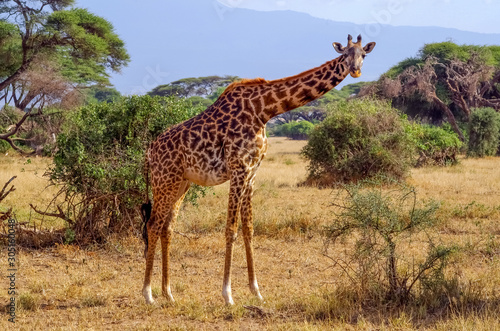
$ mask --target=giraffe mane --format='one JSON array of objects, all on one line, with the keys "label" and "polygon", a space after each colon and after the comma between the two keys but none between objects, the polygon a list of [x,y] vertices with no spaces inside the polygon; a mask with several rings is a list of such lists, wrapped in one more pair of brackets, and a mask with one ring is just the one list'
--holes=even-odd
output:
[{"label": "giraffe mane", "polygon": [[255,84],[261,84],[269,82],[266,79],[262,78],[254,78],[252,79],[243,79],[235,81],[228,85],[224,92],[225,93],[233,89],[238,86],[250,85]]},{"label": "giraffe mane", "polygon": [[[318,68],[313,68],[292,76],[277,79],[273,80],[267,80],[263,78],[243,79],[235,81],[228,85],[224,91],[221,96],[229,92],[235,88],[239,86],[255,85],[269,83],[280,83],[292,79],[296,79],[307,75],[316,70]],[[335,59],[337,60],[344,56],[342,55]],[[328,61],[324,64],[330,63],[332,61]]]}]

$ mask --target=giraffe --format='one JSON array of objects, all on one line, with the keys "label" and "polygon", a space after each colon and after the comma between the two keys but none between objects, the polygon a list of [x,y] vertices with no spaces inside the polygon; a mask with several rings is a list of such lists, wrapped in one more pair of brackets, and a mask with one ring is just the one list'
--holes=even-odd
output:
[{"label": "giraffe", "polygon": [[183,199],[191,183],[206,186],[214,186],[230,180],[229,196],[225,234],[226,243],[222,295],[227,305],[234,305],[231,290],[231,265],[233,253],[233,244],[237,237],[238,217],[241,218],[243,238],[245,247],[250,291],[262,301],[255,272],[253,245],[253,218],[251,201],[256,173],[267,151],[265,125],[273,117],[301,106],[321,96],[336,86],[349,74],[355,78],[360,77],[364,56],[373,50],[375,43],[371,42],[362,47],[360,34],[354,44],[349,34],[346,48],[335,41],[333,46],[340,56],[320,66],[290,77],[268,81],[262,78],[246,79],[230,84],[217,100],[202,113],[186,121],[171,127],[152,142],[148,150],[145,165],[150,175],[154,204],[148,201],[143,207],[146,268],[142,293],[149,304],[154,302],[151,291],[151,279],[156,243],[160,238],[162,250],[162,295],[174,302],[170,287],[169,252],[173,231],[172,227]]}]

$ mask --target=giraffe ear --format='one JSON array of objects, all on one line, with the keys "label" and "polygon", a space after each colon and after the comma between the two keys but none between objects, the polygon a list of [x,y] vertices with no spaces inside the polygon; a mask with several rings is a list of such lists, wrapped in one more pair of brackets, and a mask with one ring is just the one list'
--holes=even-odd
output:
[{"label": "giraffe ear", "polygon": [[333,42],[333,44],[332,44],[335,50],[339,53],[343,54],[345,49],[341,44],[337,42]]},{"label": "giraffe ear", "polygon": [[372,51],[376,44],[375,42],[371,42],[367,44],[366,44],[363,49],[367,55],[369,53]]}]

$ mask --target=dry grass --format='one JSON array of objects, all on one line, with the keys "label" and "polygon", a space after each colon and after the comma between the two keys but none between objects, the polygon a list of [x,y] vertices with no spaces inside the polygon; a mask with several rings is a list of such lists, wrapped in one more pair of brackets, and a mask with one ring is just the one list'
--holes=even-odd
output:
[{"label": "dry grass", "polygon": [[64,224],[58,220],[45,217],[44,220],[29,207],[30,203],[41,208],[46,206],[53,199],[57,192],[56,186],[50,186],[48,181],[44,174],[47,168],[51,164],[51,160],[47,158],[35,157],[5,156],[0,156],[0,184],[1,186],[14,176],[18,177],[11,183],[17,189],[13,193],[9,194],[0,207],[2,211],[7,207],[12,207],[17,219],[21,221],[46,227],[59,227]]},{"label": "dry grass", "polygon": [[[500,159],[464,159],[459,166],[452,168],[426,168],[413,170],[410,182],[417,187],[420,197],[444,201],[439,215],[443,222],[436,230],[444,241],[460,243],[469,248],[457,259],[456,276],[467,295],[477,303],[467,307],[456,304],[456,310],[445,313],[433,312],[358,310],[341,292],[338,270],[331,268],[332,261],[322,255],[323,241],[320,229],[333,218],[330,203],[336,192],[297,186],[306,176],[306,164],[298,154],[304,143],[272,138],[268,155],[258,174],[254,199],[256,265],[262,293],[266,300],[263,304],[255,301],[248,290],[243,242],[239,237],[235,249],[233,283],[234,307],[225,307],[220,294],[223,270],[224,246],[223,233],[227,202],[227,184],[216,187],[196,206],[184,205],[175,229],[189,236],[175,235],[172,247],[172,265],[174,304],[169,303],[160,295],[161,261],[157,253],[153,277],[153,295],[158,296],[156,305],[147,307],[141,294],[144,268],[143,244],[137,237],[124,240],[111,239],[105,248],[83,250],[73,246],[60,245],[46,250],[21,250],[18,255],[17,285],[18,289],[17,327],[21,330],[53,329],[58,330],[165,330],[217,329],[224,330],[375,330],[500,330],[499,313],[500,255]],[[19,221],[31,218],[27,205],[33,201],[40,206],[49,201],[53,192],[45,190],[46,182],[41,176],[48,160],[32,159],[31,165],[18,158],[1,158],[1,181],[16,173],[19,177],[15,182],[17,189],[3,207],[13,205]],[[0,329],[11,329],[6,314],[1,314]],[[244,305],[260,306],[266,315],[246,309]],[[8,302],[7,290],[0,293],[0,302]],[[2,264],[2,277],[7,268]],[[358,312],[354,317],[349,310]]]}]

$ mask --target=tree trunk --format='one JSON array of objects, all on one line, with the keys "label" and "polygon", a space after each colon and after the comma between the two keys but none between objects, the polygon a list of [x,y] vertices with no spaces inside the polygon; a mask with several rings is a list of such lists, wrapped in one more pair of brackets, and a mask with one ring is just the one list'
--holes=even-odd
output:
[{"label": "tree trunk", "polygon": [[433,101],[446,116],[448,119],[448,121],[454,130],[458,135],[460,140],[465,143],[465,138],[463,134],[457,124],[454,116],[449,107],[438,98],[435,93],[433,93],[432,98]]}]

